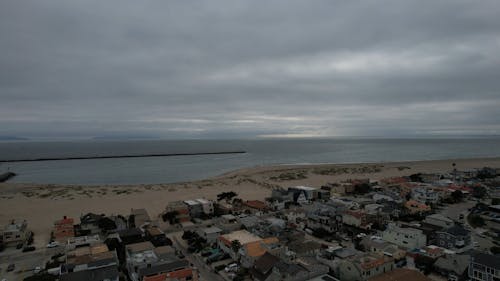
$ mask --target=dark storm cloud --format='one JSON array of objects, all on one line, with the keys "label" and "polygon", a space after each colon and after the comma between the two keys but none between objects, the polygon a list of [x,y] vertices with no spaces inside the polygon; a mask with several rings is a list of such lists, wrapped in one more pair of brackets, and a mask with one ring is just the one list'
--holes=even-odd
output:
[{"label": "dark storm cloud", "polygon": [[260,3],[253,1],[1,1],[0,9],[0,135],[47,136],[143,135],[178,138],[189,137],[221,137],[372,135],[500,134],[500,115],[496,113],[500,104],[500,4],[496,1],[267,1]]}]

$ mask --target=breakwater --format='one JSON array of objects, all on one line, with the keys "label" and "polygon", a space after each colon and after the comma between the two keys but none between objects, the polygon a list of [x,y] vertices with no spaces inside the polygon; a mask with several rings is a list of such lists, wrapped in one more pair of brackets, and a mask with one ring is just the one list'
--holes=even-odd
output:
[{"label": "breakwater", "polygon": [[0,174],[0,182],[5,182],[11,178],[15,176],[16,176],[16,174],[12,172],[5,172],[7,173]]},{"label": "breakwater", "polygon": [[30,162],[51,161],[74,160],[99,159],[105,159],[128,158],[133,158],[156,157],[161,157],[184,156],[209,155],[234,154],[242,154],[247,152],[245,151],[222,151],[220,152],[207,152],[185,153],[178,153],[156,154],[147,154],[115,155],[82,156],[66,157],[57,157],[25,159],[14,159],[0,160],[0,162],[8,163],[17,162]]}]

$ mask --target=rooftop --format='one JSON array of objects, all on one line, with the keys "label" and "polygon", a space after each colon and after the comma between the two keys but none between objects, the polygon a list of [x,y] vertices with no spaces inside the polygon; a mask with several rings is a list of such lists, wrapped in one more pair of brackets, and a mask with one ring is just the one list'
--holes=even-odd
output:
[{"label": "rooftop", "polygon": [[243,245],[253,242],[262,240],[261,238],[245,230],[239,230],[220,236],[220,237],[226,244],[230,244],[232,241],[237,240]]},{"label": "rooftop", "polygon": [[423,274],[415,270],[413,270],[405,268],[397,268],[391,271],[368,279],[370,281],[430,281],[433,280],[427,277]]},{"label": "rooftop", "polygon": [[134,253],[146,251],[155,249],[152,243],[148,241],[145,242],[143,242],[126,245],[126,248],[127,252]]},{"label": "rooftop", "polygon": [[272,238],[268,238],[261,240],[257,241],[248,243],[244,245],[245,250],[247,255],[253,257],[258,257],[263,255],[266,253],[266,249],[263,246],[263,244],[274,244],[279,243],[279,242],[278,238],[274,237],[270,237]]},{"label": "rooftop", "polygon": [[216,233],[220,233],[223,231],[220,228],[216,227],[206,227],[208,228],[204,228],[203,227],[202,232],[209,234]]},{"label": "rooftop", "polygon": [[317,190],[317,188],[305,186],[295,186],[290,188],[302,190],[309,191]]},{"label": "rooftop", "polygon": [[500,270],[500,257],[488,254],[482,253],[478,253],[474,254],[473,257],[472,262],[484,265],[489,267],[494,268],[497,270]]}]

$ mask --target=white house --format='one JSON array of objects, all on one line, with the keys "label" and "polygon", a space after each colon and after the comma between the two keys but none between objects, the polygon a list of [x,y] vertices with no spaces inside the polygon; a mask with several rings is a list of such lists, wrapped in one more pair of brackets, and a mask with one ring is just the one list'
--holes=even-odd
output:
[{"label": "white house", "polygon": [[427,238],[423,231],[418,229],[401,227],[393,223],[390,223],[387,228],[382,234],[382,239],[386,241],[400,246],[409,249],[420,248],[426,246]]}]

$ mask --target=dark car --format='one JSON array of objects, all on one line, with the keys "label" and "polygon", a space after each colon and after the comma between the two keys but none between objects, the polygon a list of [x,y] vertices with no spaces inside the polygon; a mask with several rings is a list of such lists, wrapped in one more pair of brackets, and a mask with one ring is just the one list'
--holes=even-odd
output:
[{"label": "dark car", "polygon": [[7,272],[10,272],[14,270],[15,268],[15,264],[9,264],[7,268]]},{"label": "dark car", "polygon": [[24,247],[22,251],[23,252],[28,252],[35,251],[36,248],[33,246],[27,246],[29,247]]}]

